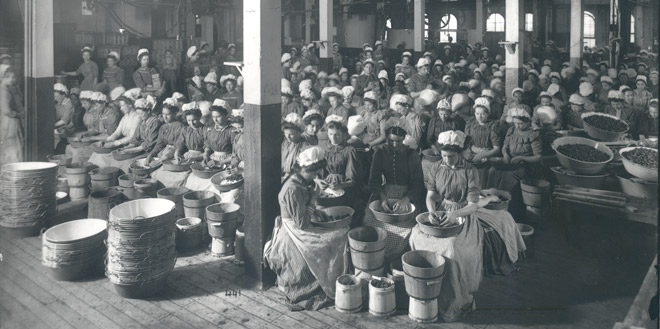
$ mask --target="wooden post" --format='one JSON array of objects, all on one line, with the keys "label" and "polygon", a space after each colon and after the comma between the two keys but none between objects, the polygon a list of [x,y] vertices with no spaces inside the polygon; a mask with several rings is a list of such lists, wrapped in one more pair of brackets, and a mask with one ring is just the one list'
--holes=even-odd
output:
[{"label": "wooden post", "polygon": [[[424,51],[425,31],[425,0],[414,0],[414,9],[413,7],[414,15],[414,48],[415,54],[417,58],[421,57]],[[412,66],[417,62],[411,62]]]},{"label": "wooden post", "polygon": [[620,25],[619,27],[621,39],[621,45],[620,58],[623,59],[623,56],[631,51],[630,34],[632,6],[634,5],[627,0],[619,0],[619,21]]},{"label": "wooden post", "polygon": [[513,90],[521,85],[522,81],[522,72],[524,45],[525,38],[524,35],[524,0],[506,0],[506,35],[506,41],[515,44],[515,49],[506,45],[505,49],[506,55],[505,59],[506,63],[506,70],[505,87],[507,100],[511,101],[511,94]]},{"label": "wooden post", "polygon": [[251,279],[250,283],[264,290],[273,282],[274,273],[264,268],[263,259],[264,244],[272,233],[275,216],[279,215],[278,195],[280,184],[281,134],[280,130],[281,110],[281,69],[279,56],[272,55],[281,53],[281,1],[263,0],[243,0],[244,15],[243,19],[244,63],[243,75],[245,79],[244,107],[246,148],[245,171],[245,223],[244,221],[246,254],[245,273]]},{"label": "wooden post", "polygon": [[573,0],[571,3],[571,8],[570,39],[569,49],[570,55],[570,63],[576,68],[582,68],[583,42],[583,0]]},{"label": "wooden post", "polygon": [[47,155],[53,154],[54,148],[54,131],[55,117],[53,87],[54,82],[53,5],[53,0],[25,0],[24,42],[25,64],[25,99],[24,103],[25,111],[25,133],[24,160],[29,161],[45,161]]},{"label": "wooden post", "polygon": [[319,0],[319,30],[320,41],[324,41],[327,43],[319,45],[320,69],[327,72],[329,74],[333,74],[333,47],[332,45],[334,41],[334,21],[333,0]]},{"label": "wooden post", "polygon": [[308,45],[311,41],[311,34],[312,18],[313,0],[305,0],[305,45]]},{"label": "wooden post", "polygon": [[533,24],[533,32],[536,36],[538,41],[543,48],[546,41],[546,16],[545,3],[540,0],[533,0],[532,4]]},{"label": "wooden post", "polygon": [[214,48],[214,20],[215,16],[211,13],[207,13],[210,15],[200,16],[200,20],[202,28],[202,33],[201,40],[208,42],[209,46],[209,52],[212,52]]}]

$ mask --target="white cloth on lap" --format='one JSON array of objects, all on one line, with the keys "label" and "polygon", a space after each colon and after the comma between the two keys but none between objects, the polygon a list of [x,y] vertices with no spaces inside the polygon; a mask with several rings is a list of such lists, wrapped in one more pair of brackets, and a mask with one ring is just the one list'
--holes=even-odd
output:
[{"label": "white cloth on lap", "polygon": [[115,160],[111,153],[105,154],[94,153],[93,152],[88,161],[91,163],[96,165],[100,167],[115,167],[121,169],[125,174],[130,172],[129,168],[131,163],[138,159],[146,157],[145,154],[126,160],[120,161]]},{"label": "white cloth on lap", "polygon": [[166,188],[183,187],[191,174],[191,171],[181,172],[174,172],[168,171],[161,167],[150,174],[151,178],[155,179],[162,183]]}]

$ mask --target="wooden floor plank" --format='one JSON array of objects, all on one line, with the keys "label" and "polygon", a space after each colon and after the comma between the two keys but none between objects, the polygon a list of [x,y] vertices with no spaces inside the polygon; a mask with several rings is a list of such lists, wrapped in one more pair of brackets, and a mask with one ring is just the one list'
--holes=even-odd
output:
[{"label": "wooden floor plank", "polygon": [[[54,280],[50,278],[46,268],[35,258],[41,253],[33,243],[29,243],[28,239],[16,241],[16,245],[20,246],[26,253],[32,256],[21,257],[20,260],[26,263],[34,271],[41,274],[41,278],[50,285],[61,288],[65,291],[62,295],[69,297],[68,302],[72,303],[76,309],[86,313],[87,317],[94,320],[95,323],[105,328],[128,329],[136,329],[140,327],[135,320],[127,315],[122,311],[114,308],[104,300],[99,298],[87,290],[86,286],[98,284],[101,279],[91,281],[67,282]],[[132,309],[126,311],[131,314]],[[82,303],[78,302],[79,299]]]},{"label": "wooden floor plank", "polygon": [[36,328],[49,328],[49,326],[38,318],[33,315],[31,311],[12,297],[0,286],[0,304],[8,311],[7,315],[0,318],[0,328],[23,328],[27,329]]}]

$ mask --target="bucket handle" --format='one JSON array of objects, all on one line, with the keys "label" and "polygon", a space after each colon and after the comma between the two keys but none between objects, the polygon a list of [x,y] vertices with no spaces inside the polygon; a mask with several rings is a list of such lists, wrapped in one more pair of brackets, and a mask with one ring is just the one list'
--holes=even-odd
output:
[{"label": "bucket handle", "polygon": [[42,227],[39,232],[39,239],[42,240],[43,238],[43,236],[47,229],[44,227]]}]

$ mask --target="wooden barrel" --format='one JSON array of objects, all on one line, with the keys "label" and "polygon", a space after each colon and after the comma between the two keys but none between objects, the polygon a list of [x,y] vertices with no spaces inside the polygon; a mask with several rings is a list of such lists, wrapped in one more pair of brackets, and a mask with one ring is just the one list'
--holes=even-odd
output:
[{"label": "wooden barrel", "polygon": [[215,193],[208,191],[193,191],[185,194],[183,196],[184,213],[186,217],[197,217],[206,220],[206,207],[214,203],[216,199]]},{"label": "wooden barrel", "polygon": [[526,179],[520,182],[522,193],[523,201],[525,205],[535,207],[542,208],[549,202],[550,198],[550,184],[548,181],[541,179]]},{"label": "wooden barrel", "polygon": [[71,200],[79,200],[87,198],[89,195],[89,189],[87,186],[83,186],[79,187],[69,186],[69,196]]},{"label": "wooden barrel", "polygon": [[120,192],[116,190],[112,189],[109,189],[101,191],[96,191],[92,192],[89,196],[88,203],[88,218],[95,218],[108,220],[110,210],[117,205],[122,203],[128,200],[128,198]]},{"label": "wooden barrel", "polygon": [[216,257],[221,257],[230,255],[234,253],[234,249],[235,237],[231,236],[232,237],[221,237],[212,239],[211,248],[212,255]]},{"label": "wooden barrel", "polygon": [[183,195],[190,191],[187,187],[173,187],[171,188],[164,188],[157,191],[157,197],[170,200],[174,202],[176,206],[176,218],[183,218],[185,215],[183,204]]},{"label": "wooden barrel", "polygon": [[402,256],[402,261],[406,290],[409,296],[417,299],[424,300],[436,299],[440,294],[443,279],[445,270],[445,260],[443,256],[431,251],[416,250],[407,252]]},{"label": "wooden barrel", "polygon": [[357,227],[352,229],[348,232],[348,236],[352,262],[354,267],[358,270],[368,272],[379,269],[384,267],[385,251],[385,241],[387,237],[387,231],[381,228],[369,227]]},{"label": "wooden barrel", "polygon": [[395,292],[397,308],[402,309],[407,309],[409,302],[409,297],[406,291],[404,275],[402,264],[400,259],[390,263],[387,275],[388,278],[394,281],[395,285]]},{"label": "wooden barrel", "polygon": [[[390,316],[396,312],[396,303],[394,287],[394,282],[387,278],[381,278],[379,279],[372,279],[369,283],[369,313],[379,317]],[[385,284],[387,287],[377,287],[378,284]]]},{"label": "wooden barrel", "polygon": [[74,163],[66,166],[66,172],[68,183],[70,187],[83,187],[87,188],[90,183],[90,177],[89,172],[93,169],[93,165],[86,163]]},{"label": "wooden barrel", "polygon": [[435,323],[438,319],[438,299],[425,300],[421,300],[410,297],[409,304],[409,318],[414,321],[420,323]]},{"label": "wooden barrel", "polygon": [[114,167],[105,167],[103,168],[97,168],[90,171],[89,173],[91,181],[91,191],[103,191],[110,187],[117,186],[118,184],[118,177],[121,169]]},{"label": "wooden barrel", "polygon": [[335,304],[335,308],[338,312],[345,313],[358,313],[362,308],[362,303],[361,280],[353,275],[345,274],[338,277],[336,281]]},{"label": "wooden barrel", "polygon": [[49,161],[49,162],[56,163],[58,166],[58,175],[66,175],[66,166],[70,165],[72,162],[72,158],[67,156],[68,155],[60,154],[58,155],[51,155],[47,157]]}]

